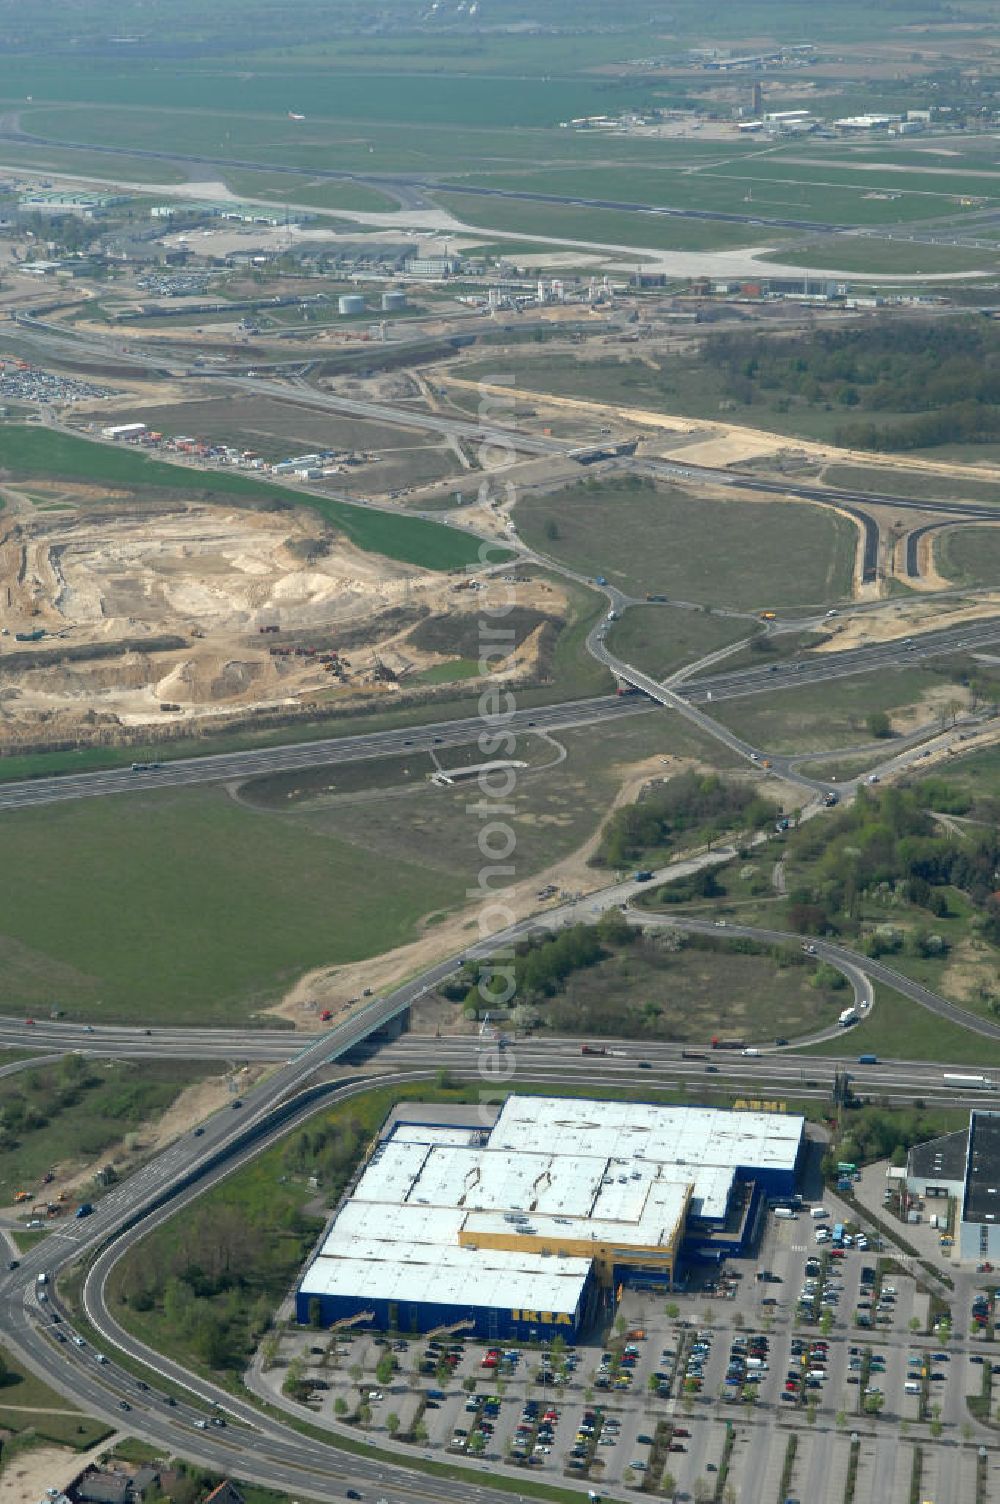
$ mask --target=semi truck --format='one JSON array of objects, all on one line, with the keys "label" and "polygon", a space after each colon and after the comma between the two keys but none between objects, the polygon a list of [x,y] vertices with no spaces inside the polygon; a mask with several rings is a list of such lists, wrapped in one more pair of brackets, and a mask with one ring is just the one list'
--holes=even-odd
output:
[{"label": "semi truck", "polygon": [[856,1008],[852,1006],[843,1010],[840,1014],[838,1019],[839,1025],[843,1028],[849,1027],[858,1021],[858,1012]]},{"label": "semi truck", "polygon": [[950,1074],[946,1072],[942,1078],[944,1084],[962,1089],[993,1089],[993,1080],[983,1075]]},{"label": "semi truck", "polygon": [[593,1056],[606,1056],[608,1052],[606,1047],[586,1044],[581,1047],[581,1054]]},{"label": "semi truck", "polygon": [[710,1042],[712,1050],[743,1050],[746,1046],[746,1041],[741,1038],[728,1039],[717,1036],[713,1036]]}]

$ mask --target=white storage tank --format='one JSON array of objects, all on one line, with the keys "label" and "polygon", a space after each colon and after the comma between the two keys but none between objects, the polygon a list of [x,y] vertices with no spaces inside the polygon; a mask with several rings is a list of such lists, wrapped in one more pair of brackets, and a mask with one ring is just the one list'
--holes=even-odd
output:
[{"label": "white storage tank", "polygon": [[360,295],[354,294],[342,295],[338,298],[338,311],[340,315],[355,315],[365,313],[365,299]]},{"label": "white storage tank", "polygon": [[401,291],[387,291],[382,294],[381,301],[382,312],[400,312],[408,307],[406,292]]}]

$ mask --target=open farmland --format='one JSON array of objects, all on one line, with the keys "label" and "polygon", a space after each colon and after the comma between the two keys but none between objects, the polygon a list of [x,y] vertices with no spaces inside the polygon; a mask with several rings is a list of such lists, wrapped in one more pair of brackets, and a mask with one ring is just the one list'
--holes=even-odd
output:
[{"label": "open farmland", "polygon": [[9,814],[0,825],[0,861],[21,878],[0,922],[6,996],[11,1007],[32,1010],[56,998],[69,1018],[228,1025],[255,1019],[311,966],[356,960],[412,937],[422,915],[459,901],[465,886],[453,873],[423,869],[407,860],[357,848],[332,828],[324,832],[234,804],[223,789],[122,796],[111,811],[101,799]]},{"label": "open farmland", "polygon": [[909,730],[935,721],[944,703],[964,703],[958,687],[945,687],[942,696],[942,680],[929,669],[887,669],[880,672],[841,678],[830,683],[722,702],[712,708],[714,717],[754,744],[779,752],[821,751],[825,749],[871,747],[871,763],[892,755],[892,742],[874,740],[865,727],[869,713],[886,710],[894,726]]},{"label": "open farmland", "polygon": [[958,585],[997,586],[1000,581],[1000,527],[987,526],[983,527],[971,526],[946,530],[936,539],[935,558],[936,567],[944,576]]},{"label": "open farmland", "polygon": [[699,603],[753,610],[768,607],[829,603],[849,598],[857,533],[851,524],[836,515],[806,506],[710,499],[634,478],[625,481],[587,482],[548,496],[529,495],[519,502],[514,517],[525,541],[593,577],[601,573],[622,589],[638,595],[660,592]]},{"label": "open farmland", "polygon": [[[632,608],[608,630],[607,646],[617,657],[659,678],[726,646],[755,635],[757,629],[751,623],[713,616],[701,611],[691,612],[653,605]],[[724,659],[726,667],[737,660]]]},{"label": "open farmland", "polygon": [[[20,875],[0,922],[0,945],[9,1007],[32,1012],[56,998],[68,1019],[229,1025],[258,1020],[311,967],[347,965],[415,938],[427,917],[460,905],[482,862],[467,787],[432,790],[409,779],[396,761],[404,794],[386,789],[376,761],[368,793],[357,769],[344,774],[343,790],[316,787],[321,779],[292,773],[249,785],[245,802],[216,786],[120,796],[113,805],[95,799],[6,814],[0,825],[0,862]],[[569,856],[593,835],[630,768],[663,769],[662,758],[706,758],[710,744],[678,720],[650,714],[595,733],[586,728],[535,741],[514,799],[519,881]],[[463,758],[449,749],[440,754],[445,765]],[[293,795],[300,785],[314,797],[301,803]]]}]

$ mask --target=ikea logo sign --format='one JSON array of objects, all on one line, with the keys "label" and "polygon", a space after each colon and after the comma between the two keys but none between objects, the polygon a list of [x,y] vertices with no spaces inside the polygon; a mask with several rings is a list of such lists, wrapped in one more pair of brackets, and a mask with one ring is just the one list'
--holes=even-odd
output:
[{"label": "ikea logo sign", "polygon": [[524,1309],[511,1309],[511,1320],[515,1322],[532,1322],[543,1325],[563,1325],[572,1326],[572,1319],[568,1314]]}]

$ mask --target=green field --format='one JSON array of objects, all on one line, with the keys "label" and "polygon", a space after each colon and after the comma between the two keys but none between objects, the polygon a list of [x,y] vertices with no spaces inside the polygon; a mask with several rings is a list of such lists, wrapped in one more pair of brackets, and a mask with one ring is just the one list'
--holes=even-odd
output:
[{"label": "green field", "polygon": [[850,523],[828,511],[781,503],[753,503],[702,499],[668,486],[631,479],[625,481],[587,482],[550,495],[528,494],[518,503],[514,517],[526,543],[593,577],[601,573],[620,588],[633,594],[662,593],[692,602],[749,610],[837,602],[849,597],[857,532]]},{"label": "green field", "polygon": [[[8,813],[0,824],[0,862],[18,875],[0,921],[0,946],[8,1007],[34,1013],[57,1003],[70,1020],[219,1024],[271,1021],[260,1013],[311,967],[349,963],[388,950],[416,936],[421,922],[461,903],[482,864],[477,839],[480,827],[464,787],[428,791],[422,780],[402,797],[381,798],[382,776],[375,762],[370,797],[356,768],[343,776],[352,800],[303,808],[281,797],[297,788],[296,774],[269,781],[269,810],[237,802],[217,786],[116,796],[113,807],[94,799]],[[526,877],[569,853],[594,833],[620,783],[617,768],[654,755],[716,756],[704,739],[677,720],[649,713],[628,718],[595,736],[587,729],[557,734],[552,742],[532,739],[531,762],[550,764],[548,770],[523,774],[513,798],[517,873]],[[303,774],[302,787],[315,788],[317,778]]]},{"label": "green field", "polygon": [[1000,478],[995,483],[978,477],[965,478],[952,474],[932,474],[911,469],[841,464],[835,464],[824,467],[821,480],[830,486],[860,489],[917,500],[954,500],[978,503],[1000,503]]},{"label": "green field", "polygon": [[[206,500],[240,499],[263,506],[284,502],[313,509],[362,549],[427,568],[444,570],[462,567],[479,559],[479,541],[454,529],[413,517],[358,507],[329,498],[277,486],[270,486],[246,477],[222,473],[207,473],[153,459],[143,453],[29,425],[0,424],[0,473],[11,479],[64,479],[150,495],[179,492]],[[503,554],[493,551],[490,561],[499,561]]]},{"label": "green field", "polygon": [[[761,260],[841,273],[859,273],[879,277],[888,284],[898,277],[931,276],[996,271],[1000,265],[1000,252],[959,246],[921,243],[900,238],[827,236],[800,247],[783,248],[762,256]],[[943,210],[933,208],[933,201],[926,201],[927,216]]]},{"label": "green field", "polygon": [[324,832],[237,805],[218,787],[118,797],[112,808],[99,799],[12,813],[0,825],[0,861],[19,876],[0,921],[6,997],[11,1008],[34,1010],[57,1001],[69,1018],[231,1025],[255,1016],[312,966],[357,960],[412,938],[422,915],[460,900],[464,886],[453,874],[354,847],[333,828]]},{"label": "green field", "polygon": [[[759,632],[760,628],[745,620],[735,620],[702,612],[690,612],[653,605],[631,608],[607,631],[607,647],[620,659],[660,678],[718,649]],[[727,668],[735,658],[722,661]]]},{"label": "green field", "polygon": [[52,1389],[23,1366],[9,1350],[0,1346],[0,1430],[12,1432],[13,1440],[3,1442],[3,1471],[13,1467],[17,1456],[33,1446],[52,1443],[83,1451],[94,1446],[111,1433],[111,1427],[80,1413],[77,1406],[58,1391]]},{"label": "green field", "polygon": [[551,238],[610,248],[632,248],[655,250],[701,250],[728,249],[757,244],[768,234],[763,229],[717,221],[686,219],[649,213],[587,208],[479,196],[435,189],[433,199],[465,224],[492,232],[503,232],[530,237]]},{"label": "green field", "polygon": [[232,192],[248,198],[261,198],[292,205],[303,205],[317,209],[368,212],[390,212],[398,206],[396,200],[363,183],[331,181],[318,182],[307,173],[301,174],[256,172],[245,169],[227,168],[222,171],[223,179]]},{"label": "green field", "polygon": [[183,1089],[220,1069],[187,1062],[153,1060],[143,1063],[140,1073],[132,1062],[87,1062],[82,1055],[70,1054],[51,1063],[45,1062],[0,1081],[0,1112],[4,1125],[0,1143],[0,1179],[5,1187],[33,1189],[40,1200],[47,1194],[38,1189],[45,1171],[58,1164],[60,1170],[51,1191],[56,1192],[72,1172],[97,1160],[100,1155],[132,1133],[138,1133],[167,1109]]},{"label": "green field", "polygon": [[[715,703],[712,716],[754,744],[774,753],[825,751],[871,743],[874,761],[892,755],[892,742],[874,742],[864,725],[868,714],[875,710],[904,710],[918,703],[922,695],[941,681],[927,669],[888,670],[842,678],[821,684]],[[927,711],[923,719],[933,721],[933,712]]]},{"label": "green field", "polygon": [[[514,756],[529,762],[531,768],[519,771],[516,788],[505,802],[512,807],[507,818],[517,840],[513,860],[518,880],[528,879],[575,851],[597,831],[620,784],[621,770],[654,757],[692,757],[728,766],[728,755],[680,720],[650,711],[601,728],[597,735],[592,728],[553,732],[550,738],[520,738]],[[304,809],[300,817],[311,830],[334,833],[389,865],[396,859],[409,868],[421,866],[429,879],[474,887],[481,864],[472,789],[466,784],[427,793],[421,785],[386,799],[377,786],[369,798],[360,793],[361,774],[356,772],[344,780],[351,799],[328,802],[321,793],[313,807]],[[282,803],[282,794],[299,787],[294,775],[279,775],[265,783],[263,793],[272,805]],[[442,764],[452,767],[470,760],[466,749],[439,749]],[[259,785],[250,785],[248,797],[257,798]],[[416,763],[421,772],[427,767],[422,757]],[[559,748],[566,748],[567,758],[559,760]]]},{"label": "green field", "polygon": [[[841,1054],[854,1059],[861,1053],[873,1053],[884,1059],[928,1060],[937,1063],[995,1066],[1000,1065],[1000,1042],[972,1032],[941,1018],[882,984],[876,984],[874,1009],[869,1019],[846,1032],[838,1049],[836,1041],[802,1047],[801,1053],[825,1055]],[[855,1089],[864,1092],[863,1074],[855,1077]]]},{"label": "green field", "polygon": [[940,573],[958,585],[997,587],[1000,583],[1000,527],[988,526],[964,526],[942,531],[935,540],[935,564]]},{"label": "green field", "polygon": [[[956,197],[949,179],[892,174],[896,193],[891,200],[872,198],[872,173],[782,161],[780,156],[762,160],[760,154],[743,157],[737,152],[727,161],[677,168],[582,167],[539,170],[530,166],[518,173],[484,171],[453,180],[453,191],[461,193],[464,182],[511,192],[542,192],[572,199],[587,199],[753,216],[761,218],[793,218],[820,226],[840,223],[877,224],[905,222],[951,211]],[[1000,175],[994,185],[980,183],[980,193],[1000,189]],[[758,224],[748,230],[759,241],[762,231]]]}]

